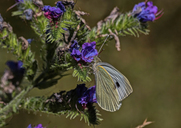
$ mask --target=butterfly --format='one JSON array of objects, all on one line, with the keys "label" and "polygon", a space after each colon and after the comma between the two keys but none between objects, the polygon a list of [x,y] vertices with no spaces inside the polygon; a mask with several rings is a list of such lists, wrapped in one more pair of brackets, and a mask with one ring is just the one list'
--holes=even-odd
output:
[{"label": "butterfly", "polygon": [[107,63],[103,62],[95,62],[93,65],[93,69],[95,77],[96,85],[96,97],[98,105],[103,109],[107,111],[113,112],[120,109],[121,105],[123,104],[120,102],[133,92],[133,90],[127,78],[115,68],[111,65]]}]

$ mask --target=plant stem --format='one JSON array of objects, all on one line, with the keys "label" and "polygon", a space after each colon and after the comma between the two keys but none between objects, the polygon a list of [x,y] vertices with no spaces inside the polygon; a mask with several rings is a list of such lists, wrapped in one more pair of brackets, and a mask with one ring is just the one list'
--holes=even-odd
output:
[{"label": "plant stem", "polygon": [[19,104],[21,100],[33,87],[33,85],[32,85],[30,86],[29,86],[18,94],[10,103],[0,110],[0,115],[2,114],[6,114],[4,113],[8,112],[14,108],[11,107],[17,107]]},{"label": "plant stem", "polygon": [[9,117],[14,113],[16,113],[18,108],[19,108],[19,105],[22,99],[23,98],[24,98],[27,93],[33,88],[33,85],[28,86],[26,89],[25,89],[20,92],[11,102],[4,107],[5,108],[0,109],[0,127],[2,124],[2,127],[5,123],[5,120]]}]

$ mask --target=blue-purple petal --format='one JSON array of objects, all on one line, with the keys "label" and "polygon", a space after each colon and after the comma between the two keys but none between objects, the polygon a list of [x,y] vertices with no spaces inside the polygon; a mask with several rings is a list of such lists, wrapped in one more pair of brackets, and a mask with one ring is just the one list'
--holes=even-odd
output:
[{"label": "blue-purple petal", "polygon": [[81,105],[82,103],[82,107],[83,106],[87,107],[85,106],[89,103],[97,103],[96,96],[96,90],[95,86],[93,86],[91,87],[85,91],[81,97],[81,99],[80,97],[78,101]]},{"label": "blue-purple petal", "polygon": [[29,124],[27,128],[32,128],[31,124]]},{"label": "blue-purple petal", "polygon": [[66,12],[65,6],[62,4],[62,1],[58,1],[56,5],[56,6],[62,10],[64,12]]},{"label": "blue-purple petal", "polygon": [[25,69],[26,68],[22,67],[23,66],[23,62],[21,61],[16,62],[14,61],[7,61],[6,64],[10,69],[13,73],[18,74],[24,75],[23,74],[25,73]]},{"label": "blue-purple petal", "polygon": [[15,0],[15,2],[19,2],[23,3],[25,1],[23,0]]},{"label": "blue-purple petal", "polygon": [[73,49],[71,55],[76,61],[80,61],[81,59],[81,52],[79,50]]},{"label": "blue-purple petal", "polygon": [[[133,12],[135,18],[136,16],[139,20],[141,22],[154,21],[156,18],[156,14],[158,13],[158,9],[157,6],[154,6],[152,1],[148,1],[150,2],[142,2],[135,5],[132,12]],[[137,13],[136,11],[141,8],[141,12],[138,11]]]},{"label": "blue-purple petal", "polygon": [[82,49],[80,53],[79,48],[79,46],[77,42],[78,41],[74,41],[70,47],[69,51],[71,52],[71,56],[77,61],[84,60],[82,61],[87,62],[89,63],[93,61],[95,56],[99,55],[98,54],[97,50],[95,49],[96,45],[96,42],[86,43],[85,42],[82,46]]},{"label": "blue-purple petal", "polygon": [[89,63],[93,61],[95,56],[99,55],[98,54],[97,50],[95,49],[96,45],[96,42],[92,42],[90,43],[84,43],[82,46],[82,51],[81,52],[82,56],[82,60],[86,61],[84,62],[89,62]]},{"label": "blue-purple petal", "polygon": [[31,43],[34,39],[29,38],[28,40],[27,38],[28,43],[31,44]]},{"label": "blue-purple petal", "polygon": [[44,128],[42,124],[38,124],[37,126],[33,127],[32,127],[31,123],[30,126],[29,124],[27,128]]},{"label": "blue-purple petal", "polygon": [[63,4],[59,1],[58,3],[57,1],[57,6],[56,7],[52,7],[48,5],[45,5],[42,10],[45,12],[44,15],[46,17],[49,19],[56,20],[61,17],[66,10]]},{"label": "blue-purple petal", "polygon": [[45,12],[48,12],[50,7],[52,6],[46,5],[45,5],[42,10]]},{"label": "blue-purple petal", "polygon": [[77,41],[75,40],[73,41],[72,42],[72,43],[69,50],[71,53],[73,49],[79,50],[80,46],[79,46]]},{"label": "blue-purple petal", "polygon": [[24,12],[24,14],[27,20],[32,20],[33,12],[33,10],[31,9],[26,9]]}]

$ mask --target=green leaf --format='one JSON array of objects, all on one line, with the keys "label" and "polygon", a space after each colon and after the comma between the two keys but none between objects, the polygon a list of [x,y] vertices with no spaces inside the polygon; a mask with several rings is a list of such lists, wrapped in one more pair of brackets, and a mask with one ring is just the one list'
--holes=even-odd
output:
[{"label": "green leaf", "polygon": [[22,13],[24,12],[19,10],[17,11],[12,12],[12,16],[16,16],[24,14]]},{"label": "green leaf", "polygon": [[81,67],[77,66],[74,70],[72,76],[74,77],[78,77],[78,81],[86,82],[90,82],[91,80],[91,79],[88,75],[88,71],[86,67],[79,68]]}]

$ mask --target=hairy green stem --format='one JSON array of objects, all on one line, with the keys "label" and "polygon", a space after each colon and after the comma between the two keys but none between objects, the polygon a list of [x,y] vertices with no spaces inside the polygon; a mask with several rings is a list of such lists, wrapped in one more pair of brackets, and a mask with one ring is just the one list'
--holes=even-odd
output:
[{"label": "hairy green stem", "polygon": [[31,85],[29,86],[18,94],[10,103],[0,110],[0,116],[2,114],[6,114],[11,111],[12,111],[13,107],[12,109],[13,105],[16,105],[16,108],[18,106],[21,100],[33,87],[33,85]]},{"label": "hairy green stem", "polygon": [[22,99],[23,98],[24,98],[27,93],[33,88],[33,85],[31,85],[29,86],[18,94],[11,102],[4,107],[5,108],[0,109],[0,127],[4,125],[5,124],[5,120],[9,117],[14,113],[16,113],[18,108],[19,108],[19,105]]}]

